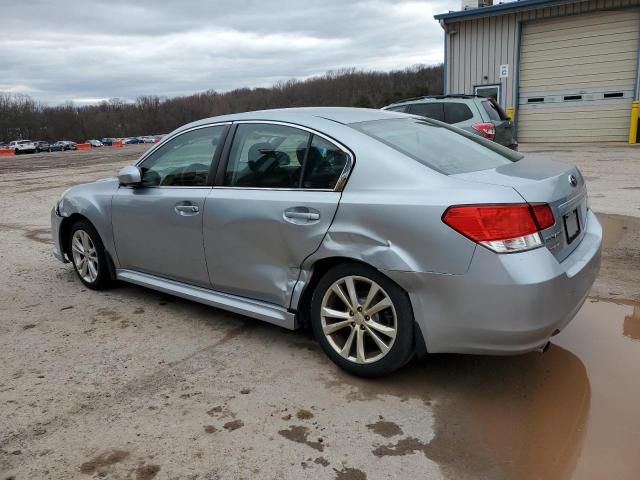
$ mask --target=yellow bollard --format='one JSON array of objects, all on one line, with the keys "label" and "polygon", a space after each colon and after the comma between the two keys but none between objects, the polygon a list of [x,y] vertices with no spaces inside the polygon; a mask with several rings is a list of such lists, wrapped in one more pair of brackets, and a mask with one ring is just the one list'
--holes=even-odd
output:
[{"label": "yellow bollard", "polygon": [[639,107],[640,101],[633,101],[631,105],[631,114],[628,144],[636,144],[637,140],[638,130]]},{"label": "yellow bollard", "polygon": [[514,107],[510,106],[511,107],[508,107],[506,112],[509,119],[513,120],[514,112]]}]

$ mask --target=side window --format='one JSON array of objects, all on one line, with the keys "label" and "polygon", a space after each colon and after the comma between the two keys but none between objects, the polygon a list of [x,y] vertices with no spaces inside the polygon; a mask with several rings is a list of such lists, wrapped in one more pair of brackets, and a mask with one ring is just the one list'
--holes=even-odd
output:
[{"label": "side window", "polygon": [[411,105],[409,112],[410,113],[441,121],[443,120],[442,113],[442,103],[421,103]]},{"label": "side window", "polygon": [[149,187],[160,186],[206,186],[208,182],[211,163],[218,148],[222,148],[222,139],[226,126],[221,125],[197,129],[178,136],[161,147],[143,162],[140,166],[142,174],[142,184]]},{"label": "side window", "polygon": [[408,109],[409,108],[405,105],[401,106],[399,106],[389,107],[385,109],[389,111],[400,112],[406,112]]},{"label": "side window", "polygon": [[473,114],[469,107],[465,104],[461,103],[444,103],[444,121],[449,124],[453,124],[465,121],[473,118]]},{"label": "side window", "polygon": [[237,128],[233,141],[225,174],[224,184],[228,186],[262,188],[298,188],[304,159],[307,147],[309,143],[310,133],[293,127],[269,124],[240,124]]},{"label": "side window", "polygon": [[347,155],[332,143],[314,134],[306,159],[304,170],[304,175],[302,184],[303,188],[316,189],[334,189],[347,162]]}]

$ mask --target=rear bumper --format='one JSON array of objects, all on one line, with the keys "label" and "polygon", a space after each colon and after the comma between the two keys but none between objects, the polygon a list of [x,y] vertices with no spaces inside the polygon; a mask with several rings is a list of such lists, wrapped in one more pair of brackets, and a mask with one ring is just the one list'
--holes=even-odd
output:
[{"label": "rear bumper", "polygon": [[498,255],[482,247],[477,247],[468,272],[463,275],[449,275],[403,272],[385,272],[409,293],[416,321],[420,325],[428,352],[496,354],[514,354],[537,350],[546,344],[552,335],[566,326],[581,308],[599,271],[601,253],[602,229],[594,214],[589,210],[584,237],[576,249],[561,263],[545,247],[521,253]]},{"label": "rear bumper", "polygon": [[58,214],[55,207],[51,210],[51,218],[52,236],[54,245],[53,254],[55,258],[64,263],[68,262],[63,252],[64,251],[60,242],[60,230],[62,222],[64,218]]}]

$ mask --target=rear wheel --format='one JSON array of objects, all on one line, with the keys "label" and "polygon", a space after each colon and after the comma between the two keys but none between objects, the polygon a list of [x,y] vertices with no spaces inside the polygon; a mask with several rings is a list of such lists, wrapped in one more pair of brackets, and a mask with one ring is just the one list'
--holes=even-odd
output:
[{"label": "rear wheel", "polygon": [[313,295],[311,310],[314,335],[327,355],[340,367],[353,374],[366,377],[372,377],[386,375],[400,368],[411,358],[413,351],[413,315],[408,297],[402,289],[375,269],[361,264],[346,264],[335,267],[327,272],[319,282]]},{"label": "rear wheel", "polygon": [[108,268],[104,247],[98,234],[94,227],[87,220],[80,220],[72,226],[69,237],[68,252],[75,270],[82,283],[89,288],[96,290],[103,290],[110,286],[111,280]]}]

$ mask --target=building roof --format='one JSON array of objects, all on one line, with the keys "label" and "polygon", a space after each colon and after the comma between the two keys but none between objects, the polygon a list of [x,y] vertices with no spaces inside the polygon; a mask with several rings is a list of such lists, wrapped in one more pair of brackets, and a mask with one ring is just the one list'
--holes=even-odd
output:
[{"label": "building roof", "polygon": [[475,18],[487,16],[494,16],[526,10],[549,6],[553,4],[573,3],[573,1],[561,0],[519,0],[511,2],[496,4],[492,6],[476,8],[459,11],[455,11],[433,16],[435,19],[444,22],[450,21],[466,20],[471,18]]}]

